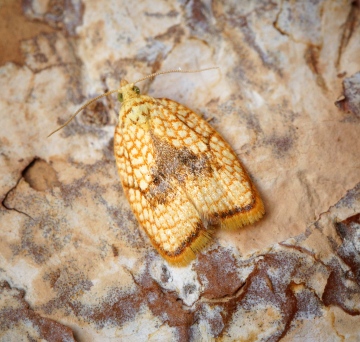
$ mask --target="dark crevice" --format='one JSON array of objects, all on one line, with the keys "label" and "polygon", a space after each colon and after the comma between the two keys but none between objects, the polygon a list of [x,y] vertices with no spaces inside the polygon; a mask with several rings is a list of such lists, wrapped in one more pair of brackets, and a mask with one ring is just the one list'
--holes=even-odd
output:
[{"label": "dark crevice", "polygon": [[282,12],[283,8],[283,1],[281,1],[281,3],[279,5],[279,10],[277,14],[276,13],[276,18],[274,22],[273,21],[273,26],[280,34],[284,36],[288,36],[288,34],[279,27],[278,23],[279,17]]},{"label": "dark crevice", "polygon": [[[33,220],[35,219],[28,214],[22,211],[15,208],[8,207],[5,203],[7,196],[10,193],[7,193],[2,203],[3,207],[7,209],[7,210],[11,210],[20,213],[18,214],[22,214],[26,216],[32,220]],[[9,192],[13,190],[14,189],[16,188],[14,188],[9,191]]]},{"label": "dark crevice", "polygon": [[15,208],[16,207],[11,207],[7,204],[6,203],[10,194],[14,191],[15,191],[19,184],[22,179],[24,179],[26,182],[26,177],[27,171],[40,159],[37,157],[35,157],[23,170],[21,173],[21,177],[19,178],[14,186],[8,190],[9,191],[5,194],[4,198],[1,203],[2,205],[5,209],[15,211],[26,216],[31,219],[33,220],[35,219],[28,214],[27,213]]},{"label": "dark crevice", "polygon": [[[21,173],[22,178],[24,178],[26,180],[29,169],[31,169],[37,161],[42,160],[38,157],[35,157],[23,170]],[[20,178],[18,182],[19,182],[21,178]]]},{"label": "dark crevice", "polygon": [[343,53],[349,42],[358,24],[359,8],[360,7],[358,1],[353,1],[350,5],[351,7],[348,15],[344,24],[343,25],[343,30],[341,38],[340,45],[338,51],[338,56],[335,64],[337,69],[339,67],[341,58]]},{"label": "dark crevice", "polygon": [[215,298],[208,298],[204,297],[202,293],[200,294],[199,299],[195,301],[194,305],[201,302],[208,303],[216,304],[217,303],[222,303],[226,302],[231,301],[240,297],[243,292],[243,288],[249,283],[246,281],[244,282],[243,282],[236,288],[232,294],[226,294],[222,296],[219,296]]}]

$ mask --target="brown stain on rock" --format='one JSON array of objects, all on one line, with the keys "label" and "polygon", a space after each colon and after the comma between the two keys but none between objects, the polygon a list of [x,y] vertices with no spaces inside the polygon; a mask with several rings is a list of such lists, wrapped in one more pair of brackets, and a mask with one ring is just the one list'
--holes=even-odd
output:
[{"label": "brown stain on rock", "polygon": [[[254,310],[253,308],[265,302],[264,310],[267,306],[272,307],[276,307],[280,314],[280,318],[276,319],[281,321],[280,325],[284,328],[278,330],[271,335],[269,340],[277,340],[286,335],[286,334],[297,311],[297,302],[291,287],[292,285],[292,279],[280,276],[283,274],[293,273],[298,265],[297,260],[289,254],[280,252],[280,253],[269,254],[265,255],[264,259],[258,262],[255,269],[248,279],[248,284],[244,290],[244,296],[239,305],[246,310]],[[276,279],[273,275],[277,274]]]},{"label": "brown stain on rock", "polygon": [[113,244],[112,246],[111,244],[111,247],[113,254],[114,257],[118,257],[119,255],[119,251],[118,247]]},{"label": "brown stain on rock", "polygon": [[343,30],[339,47],[338,52],[338,57],[336,61],[336,67],[339,67],[342,55],[356,30],[357,25],[359,24],[360,2],[358,1],[352,1],[350,5],[351,7],[347,18],[344,24],[343,25]]},{"label": "brown stain on rock", "polygon": [[[82,24],[82,19],[84,11],[84,6],[81,2],[60,0],[48,1],[46,10],[42,13],[35,13],[34,8],[38,8],[34,1],[30,0],[19,1],[7,0],[3,0],[0,7],[0,66],[8,62],[12,62],[22,66],[25,64],[25,53],[21,50],[22,42],[36,37],[40,34],[48,34],[60,31],[66,36],[74,36],[76,27]],[[40,54],[34,57],[39,62],[45,63],[46,56]]]},{"label": "brown stain on rock", "polygon": [[[212,274],[217,278],[217,282],[209,282],[209,287],[215,286],[214,290],[218,297],[211,298],[211,302],[206,304],[213,308],[218,307],[220,314],[208,322],[213,332],[215,338],[226,341],[228,336],[228,328],[232,326],[232,322],[240,317],[246,321],[245,317],[239,316],[239,309],[246,317],[258,317],[260,313],[259,310],[267,317],[263,327],[259,325],[259,331],[264,331],[265,335],[266,324],[269,320],[269,315],[274,315],[270,319],[283,328],[270,333],[267,337],[269,341],[278,341],[281,337],[286,335],[298,310],[297,298],[294,293],[292,277],[287,277],[281,276],[289,273],[296,277],[296,271],[299,267],[300,261],[290,253],[281,250],[277,253],[271,253],[264,255],[263,259],[254,263],[254,268],[247,278],[245,284],[239,280],[234,282],[239,288],[232,287],[228,296],[223,294],[220,284],[216,287],[216,283],[220,280],[224,288],[231,278],[238,278],[236,271],[239,267],[234,264],[234,274],[225,271],[228,267],[224,265],[224,270],[219,273],[219,269],[224,261],[220,255],[218,262],[215,262],[215,269],[211,268],[211,261],[206,269],[206,278],[210,280]],[[204,303],[202,300],[198,305],[196,312],[200,314]],[[246,339],[250,341],[258,339],[249,332]],[[275,307],[279,316],[273,311]],[[205,264],[203,259],[200,264]]]},{"label": "brown stain on rock", "polygon": [[60,185],[57,176],[56,171],[52,167],[52,166],[43,160],[39,159],[35,159],[23,172],[23,176],[25,181],[34,189],[38,191],[45,191],[54,187]]},{"label": "brown stain on rock", "polygon": [[200,283],[202,283],[204,288],[202,294],[204,298],[212,299],[217,298],[221,298],[225,296],[233,295],[242,284],[237,273],[237,266],[234,258],[229,251],[221,249],[222,250],[215,250],[211,251],[206,254],[200,254],[197,263],[193,266],[198,276]]},{"label": "brown stain on rock", "polygon": [[90,290],[93,285],[91,281],[84,274],[83,270],[70,267],[65,267],[60,270],[56,270],[45,275],[44,280],[49,283],[51,287],[56,294],[54,298],[46,303],[41,308],[46,314],[51,314],[59,310],[71,310],[75,316],[95,325],[96,327],[101,329],[106,326],[116,327],[120,327],[128,322],[132,322],[141,309],[144,304],[163,322],[177,329],[182,342],[189,340],[189,328],[194,322],[194,313],[190,310],[184,310],[182,301],[178,300],[176,293],[164,291],[152,278],[147,270],[138,280],[132,274],[136,287],[136,291],[130,293],[119,287],[110,288],[105,295],[97,298],[98,304],[94,305],[90,304],[85,304],[77,298],[84,293]]},{"label": "brown stain on rock", "polygon": [[25,61],[25,56],[22,54],[20,46],[22,41],[36,36],[40,33],[50,33],[56,31],[46,24],[29,20],[23,13],[20,1],[4,0],[0,8],[0,54],[0,66],[5,64],[7,62],[13,62],[19,65],[24,65]]},{"label": "brown stain on rock", "polygon": [[333,247],[337,254],[350,269],[349,271],[344,271],[340,264],[334,263],[330,266],[332,271],[329,277],[324,291],[322,301],[323,299],[325,305],[336,305],[346,312],[351,315],[360,315],[360,311],[357,307],[357,305],[353,305],[353,298],[357,298],[360,293],[360,252],[355,242],[357,239],[357,230],[360,229],[360,214],[356,214],[340,222],[335,223],[335,229],[342,242],[341,245],[337,246],[333,242]]},{"label": "brown stain on rock", "polygon": [[[102,298],[97,306],[85,305],[76,299],[76,293],[81,293],[90,289],[93,284],[81,274],[74,274],[63,279],[56,271],[46,279],[57,294],[56,298],[43,307],[48,312],[58,309],[71,308],[75,315],[93,323],[98,327],[111,326],[120,326],[134,319],[142,306],[146,305],[164,324],[176,328],[181,341],[191,340],[193,326],[206,318],[212,337],[225,341],[233,320],[240,318],[239,314],[244,314],[255,319],[263,314],[266,319],[263,326],[259,325],[258,329],[266,334],[266,324],[270,322],[281,327],[267,336],[270,340],[277,341],[284,337],[298,320],[322,317],[324,305],[337,305],[350,314],[355,315],[360,314],[346,304],[357,291],[356,285],[349,287],[345,282],[339,265],[325,265],[300,247],[283,245],[283,249],[265,255],[251,263],[253,269],[247,277],[245,282],[239,278],[238,273],[241,267],[228,250],[213,251],[199,255],[199,259],[193,266],[203,284],[201,299],[191,307],[185,307],[181,299],[173,292],[166,291],[152,278],[148,266],[140,277],[132,275],[137,288],[130,294],[124,292],[119,288],[112,289]],[[324,270],[319,273],[330,271],[330,275],[322,298],[310,287],[311,281],[319,274],[318,266]],[[343,225],[359,225],[360,213],[339,223]],[[162,279],[163,283],[171,281],[170,274],[164,265]],[[345,227],[338,233],[345,239],[350,228]],[[207,316],[207,306],[216,311],[216,315]],[[193,284],[187,284],[185,291],[191,293],[194,289]]]},{"label": "brown stain on rock", "polygon": [[76,313],[89,321],[95,323],[100,328],[109,325],[121,326],[125,323],[133,320],[140,309],[141,303],[141,297],[134,295],[128,295],[122,292],[118,289],[112,289],[97,307],[91,307],[93,306],[86,307],[78,301],[74,307]]},{"label": "brown stain on rock", "polygon": [[355,315],[360,315],[360,311],[357,307],[359,306],[354,303],[354,299],[358,298],[360,293],[360,286],[349,280],[347,276],[341,269],[342,268],[338,265],[332,268],[333,269],[327,281],[322,298],[323,303],[327,306],[337,306],[350,315],[357,316]]},{"label": "brown stain on rock", "polygon": [[[174,44],[178,44],[180,43],[182,38],[185,34],[185,32],[183,28],[180,24],[178,24],[170,27],[163,33],[159,35],[155,36],[155,39],[162,40],[160,41],[165,41],[172,40]],[[152,68],[157,70],[159,69],[161,65],[160,64],[158,68]]]},{"label": "brown stain on rock", "polygon": [[81,1],[73,0],[51,0],[46,2],[46,9],[42,8],[40,11],[36,0],[23,0],[22,4],[23,10],[27,17],[39,21],[43,21],[53,28],[64,31],[68,36],[72,36],[76,35],[76,27],[82,24],[82,19],[85,7],[85,6]]},{"label": "brown stain on rock", "polygon": [[[174,292],[168,292],[163,290],[158,283],[154,281],[149,272],[149,268],[136,283],[140,286],[141,292],[136,296],[146,302],[152,313],[165,323],[165,322],[171,327],[176,327],[179,338],[179,341],[190,341],[190,327],[194,324],[195,314],[191,308],[186,308],[183,303]],[[163,273],[166,272],[163,268]],[[166,277],[169,275],[163,275]]]},{"label": "brown stain on rock", "polygon": [[25,292],[11,287],[7,282],[4,281],[0,283],[0,298],[2,298],[0,309],[0,339],[3,341],[2,337],[7,336],[9,337],[9,333],[15,328],[19,334],[15,335],[19,337],[20,332],[25,339],[26,335],[28,341],[33,341],[37,340],[58,342],[67,341],[71,342],[75,340],[72,330],[64,325],[50,319],[42,317],[32,310],[29,305],[24,299]]},{"label": "brown stain on rock", "polygon": [[97,101],[97,102],[91,104],[83,110],[81,117],[82,122],[86,125],[93,125],[97,127],[102,127],[110,124],[110,118],[109,107],[105,104],[102,102]]},{"label": "brown stain on rock", "polygon": [[327,90],[327,88],[325,80],[322,75],[322,71],[320,66],[319,63],[320,57],[321,47],[316,46],[312,45],[308,45],[308,47],[305,53],[305,60],[310,69],[313,73],[316,79],[316,83],[324,90]]}]

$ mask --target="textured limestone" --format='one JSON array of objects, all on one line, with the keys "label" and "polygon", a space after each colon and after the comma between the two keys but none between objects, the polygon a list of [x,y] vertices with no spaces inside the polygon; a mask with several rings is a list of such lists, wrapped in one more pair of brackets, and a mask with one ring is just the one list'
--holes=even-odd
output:
[{"label": "textured limestone", "polygon": [[[52,341],[41,328],[40,321],[77,341],[137,340],[147,341],[216,339],[225,341],[254,340],[311,341],[320,336],[329,341],[357,341],[360,333],[359,242],[360,220],[359,133],[360,3],[342,0],[290,2],[286,1],[158,1],[155,8],[150,1],[73,1],[59,2],[33,0],[17,5],[5,0],[0,8],[0,47],[5,49],[0,58],[0,199],[0,247],[1,313],[18,308],[21,317],[9,331],[10,318],[1,317],[0,337],[14,340],[43,338]],[[145,234],[140,230],[121,189],[113,155],[113,135],[119,104],[115,97],[103,99],[90,106],[68,126],[50,138],[45,137],[88,99],[118,86],[121,78],[133,81],[149,73],[172,68],[191,69],[219,65],[222,72],[165,75],[139,84],[140,90],[154,97],[169,97],[204,115],[234,148],[258,187],[268,214],[258,223],[235,232],[219,232],[210,246],[188,267],[171,268],[152,248]]]}]

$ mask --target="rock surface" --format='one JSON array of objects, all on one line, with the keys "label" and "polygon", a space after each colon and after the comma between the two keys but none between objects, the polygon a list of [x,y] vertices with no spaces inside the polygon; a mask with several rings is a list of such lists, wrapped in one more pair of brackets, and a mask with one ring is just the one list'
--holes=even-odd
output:
[{"label": "rock surface", "polygon": [[[150,341],[315,341],[360,341],[360,124],[359,117],[360,77],[360,3],[343,0],[326,1],[157,1],[155,8],[150,1],[130,2],[120,1],[25,1],[21,4],[5,0],[0,6],[0,74],[0,168],[0,235],[0,340],[94,341],[127,340]],[[50,138],[45,138],[87,100],[110,89],[116,89],[121,78],[132,81],[154,72],[170,69],[197,69],[219,65],[222,70],[191,74],[168,74],[139,84],[141,91],[155,97],[168,97],[203,115],[219,131],[235,150],[251,175],[263,198],[267,214],[258,224],[232,232],[219,231],[210,245],[188,267],[171,267],[159,256],[140,229],[121,188],[113,154],[113,135],[120,103],[114,98],[105,98],[85,109],[73,122]]]}]

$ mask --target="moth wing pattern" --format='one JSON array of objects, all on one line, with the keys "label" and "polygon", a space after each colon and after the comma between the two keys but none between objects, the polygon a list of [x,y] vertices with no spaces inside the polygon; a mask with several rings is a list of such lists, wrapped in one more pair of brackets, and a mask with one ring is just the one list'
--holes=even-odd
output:
[{"label": "moth wing pattern", "polygon": [[[132,124],[123,127],[119,124],[115,130],[114,149],[119,173],[124,191],[132,209],[137,219],[149,237],[153,245],[166,260],[173,264],[183,265],[194,259],[196,251],[202,248],[210,239],[210,232],[204,227],[199,214],[188,198],[183,187],[179,186],[178,181],[169,175],[171,166],[164,168],[164,158],[170,158],[161,154],[165,151],[158,151],[156,134],[159,130]],[[158,112],[157,104],[149,100],[146,106],[146,112],[155,117]],[[149,119],[150,127],[153,119]],[[139,113],[144,109],[139,107]],[[133,109],[137,107],[135,103]]]},{"label": "moth wing pattern", "polygon": [[232,149],[215,130],[206,121],[189,109],[174,101],[166,99],[157,99],[144,95],[130,97],[123,105],[120,111],[120,120],[115,132],[114,147],[118,170],[124,190],[134,213],[155,247],[166,260],[173,264],[184,265],[194,258],[197,251],[207,244],[214,228],[237,228],[256,221],[264,215],[264,208],[258,193]]},{"label": "moth wing pattern", "polygon": [[187,146],[194,154],[198,160],[206,159],[206,172],[201,174],[188,173],[188,180],[185,185],[188,197],[193,199],[193,203],[202,217],[208,224],[218,226],[224,229],[236,229],[248,224],[252,224],[261,218],[265,212],[263,203],[256,189],[234,151],[215,129],[197,114],[184,106],[174,101],[166,99],[160,100],[172,109],[170,113],[176,116],[178,120],[182,121],[184,125],[183,129],[189,128],[190,140],[182,141],[182,146]]}]

